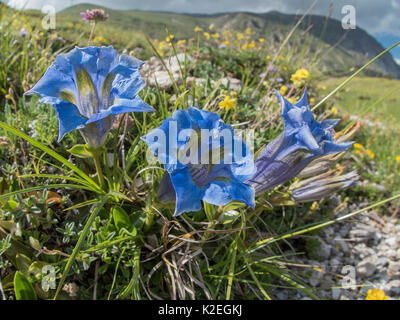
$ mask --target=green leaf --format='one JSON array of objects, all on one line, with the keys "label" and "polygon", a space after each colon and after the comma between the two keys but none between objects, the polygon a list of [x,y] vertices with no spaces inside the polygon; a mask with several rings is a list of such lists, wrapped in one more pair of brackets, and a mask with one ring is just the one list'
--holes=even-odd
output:
[{"label": "green leaf", "polygon": [[[30,178],[44,178],[53,179],[68,180],[82,184],[88,187],[90,187],[92,186],[85,181],[85,180],[78,178],[60,175],[46,174],[27,174],[25,175],[21,175],[20,177],[21,179]],[[95,189],[92,190],[96,191]]]},{"label": "green leaf", "polygon": [[28,276],[28,274],[29,266],[30,266],[32,262],[30,258],[23,254],[20,253],[16,255],[16,261],[17,269],[26,276]]},{"label": "green leaf", "polygon": [[204,210],[206,214],[208,221],[210,222],[214,221],[215,214],[216,210],[216,207],[214,205],[204,202]]},{"label": "green leaf", "polygon": [[8,200],[10,201],[7,201],[6,205],[6,209],[10,210],[11,211],[15,210],[18,206],[18,203],[17,202],[13,200]]},{"label": "green leaf", "polygon": [[224,207],[223,210],[225,212],[233,210],[237,210],[237,209],[246,207],[246,204],[242,202],[238,201],[232,201]]},{"label": "green leaf", "polygon": [[227,211],[224,210],[222,214],[217,219],[225,224],[231,223],[235,221],[240,215],[240,213],[239,212],[235,210],[231,210]]},{"label": "green leaf", "polygon": [[128,215],[125,210],[120,207],[116,206],[113,209],[113,214],[114,224],[119,231],[122,228],[124,228],[128,230],[131,230],[133,225]]},{"label": "green leaf", "polygon": [[32,145],[40,149],[48,154],[62,163],[68,168],[72,170],[81,177],[85,180],[91,185],[98,190],[99,193],[103,193],[103,192],[97,183],[92,179],[85,173],[80,169],[71,163],[65,158],[53,150],[41,143],[30,137],[18,129],[14,128],[3,122],[0,122],[0,127],[9,132],[27,141]]},{"label": "green leaf", "polygon": [[32,285],[29,281],[21,272],[17,271],[15,274],[14,281],[14,289],[17,301],[18,300],[37,300],[37,296],[35,291]]},{"label": "green leaf", "polygon": [[72,147],[73,148],[66,150],[70,153],[77,157],[82,158],[92,158],[93,156],[93,154],[88,150],[87,145],[79,144]]},{"label": "green leaf", "polygon": [[108,195],[113,197],[116,201],[122,200],[126,200],[130,202],[132,202],[132,199],[131,199],[125,195],[117,191],[113,190],[109,192]]},{"label": "green leaf", "polygon": [[86,190],[93,191],[93,189],[82,185],[66,184],[54,184],[50,185],[38,186],[19,190],[5,194],[0,195],[0,199],[7,198],[17,194],[28,193],[35,191],[46,189],[56,188],[67,188],[82,189]]},{"label": "green leaf", "polygon": [[31,236],[29,238],[29,242],[32,248],[38,251],[40,251],[42,248],[39,241]]}]

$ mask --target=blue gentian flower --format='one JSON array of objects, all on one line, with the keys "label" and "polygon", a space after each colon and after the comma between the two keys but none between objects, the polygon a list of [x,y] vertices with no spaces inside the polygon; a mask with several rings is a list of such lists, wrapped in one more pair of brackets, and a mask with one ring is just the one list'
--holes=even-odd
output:
[{"label": "blue gentian flower", "polygon": [[59,142],[66,133],[79,128],[87,144],[95,148],[103,145],[113,122],[113,116],[128,112],[146,112],[153,111],[152,107],[143,102],[137,93],[144,86],[139,70],[143,62],[133,57],[126,55],[119,56],[117,51],[110,45],[109,47],[97,47],[75,48],[65,55],[58,55],[55,61],[47,70],[43,76],[33,88],[25,94],[37,94],[41,96],[41,102],[52,105],[56,112],[59,120]]},{"label": "blue gentian flower", "polygon": [[305,89],[303,96],[299,101],[293,104],[283,97],[276,89],[275,92],[282,107],[282,114],[284,121],[284,132],[268,144],[260,154],[256,160],[256,164],[257,170],[255,175],[250,179],[249,183],[255,188],[256,194],[263,193],[293,178],[313,160],[319,157],[343,151],[352,146],[353,142],[345,143],[336,143],[333,138],[333,129],[340,120],[325,120],[321,122],[316,121],[313,114],[310,109],[307,96],[307,89]]},{"label": "blue gentian flower", "polygon": [[251,207],[255,206],[254,189],[244,182],[253,176],[255,172],[253,156],[248,147],[241,138],[234,136],[233,128],[223,122],[217,114],[192,107],[187,110],[176,110],[172,116],[163,121],[161,126],[142,138],[146,143],[151,151],[164,166],[167,172],[164,176],[159,189],[159,196],[161,201],[176,201],[174,216],[187,212],[199,211],[201,207],[201,201],[218,206],[227,204],[232,201],[240,201]]},{"label": "blue gentian flower", "polygon": [[328,172],[319,176],[314,177],[303,181],[292,191],[291,195],[292,199],[296,202],[306,202],[317,201],[321,199],[329,196],[338,191],[348,188],[357,184],[359,177],[355,171],[342,175],[335,176]]}]

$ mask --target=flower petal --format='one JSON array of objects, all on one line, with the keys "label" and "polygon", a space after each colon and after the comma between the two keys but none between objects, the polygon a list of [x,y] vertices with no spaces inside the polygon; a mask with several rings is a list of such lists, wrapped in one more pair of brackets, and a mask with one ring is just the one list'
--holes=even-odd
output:
[{"label": "flower petal", "polygon": [[74,101],[69,100],[77,100],[79,96],[78,97],[76,85],[74,79],[73,69],[68,59],[62,55],[57,56],[55,61],[46,71],[42,78],[35,84],[33,88],[25,93],[27,95],[31,95],[36,94],[42,97],[64,98],[63,95],[70,97],[64,100],[68,101],[75,104]]},{"label": "flower petal", "polygon": [[201,210],[201,192],[199,188],[194,184],[189,171],[187,168],[181,168],[180,170],[176,170],[170,173],[171,182],[174,187],[176,195],[176,206],[174,216],[177,216],[185,212],[195,212]]},{"label": "flower petal", "polygon": [[131,57],[127,55],[121,55],[119,63],[110,73],[114,75],[114,79],[112,85],[112,92],[111,90],[112,97],[127,99],[132,99],[142,88],[144,84],[140,74],[139,69],[144,63],[138,59]]},{"label": "flower petal", "polygon": [[150,112],[154,111],[154,108],[147,104],[138,96],[133,99],[129,100],[130,99],[118,99],[115,104],[106,109],[101,110],[97,113],[92,115],[87,122],[88,123],[95,122],[105,118],[109,116],[114,115],[130,112]]},{"label": "flower petal", "polygon": [[51,103],[49,100],[55,101],[51,98],[42,98],[40,103],[50,104],[52,105],[57,115],[59,122],[59,132],[58,143],[62,139],[64,135],[73,130],[83,128],[87,120],[87,119],[79,114],[77,107],[73,104],[60,99],[59,98],[58,103]]},{"label": "flower petal", "polygon": [[248,206],[254,208],[255,206],[255,193],[254,189],[250,186],[246,184],[232,180],[230,181],[214,180],[208,184],[203,191],[203,195],[202,200],[208,203],[213,204],[218,206],[222,205],[226,205],[232,201],[240,201],[244,203]]}]

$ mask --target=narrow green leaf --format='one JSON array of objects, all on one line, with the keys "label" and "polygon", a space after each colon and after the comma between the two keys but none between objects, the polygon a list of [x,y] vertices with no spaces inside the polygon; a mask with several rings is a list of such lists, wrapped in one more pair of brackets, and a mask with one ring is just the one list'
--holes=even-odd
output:
[{"label": "narrow green leaf", "polygon": [[71,163],[65,158],[53,150],[41,143],[30,137],[21,131],[8,125],[4,122],[0,122],[0,126],[7,131],[12,133],[18,136],[27,141],[32,145],[40,149],[62,163],[67,167],[75,172],[98,190],[101,192],[101,189],[95,181],[90,178],[90,177],[77,167]]},{"label": "narrow green leaf", "polygon": [[93,191],[93,189],[85,186],[80,185],[66,184],[54,184],[50,185],[40,186],[28,188],[20,190],[19,190],[5,194],[0,195],[0,199],[2,199],[10,197],[14,195],[25,193],[29,193],[35,191],[47,189],[58,188],[64,188],[83,189]]},{"label": "narrow green leaf", "polygon": [[93,223],[97,215],[103,207],[108,200],[108,196],[102,198],[99,202],[98,206],[93,210],[86,223],[80,235],[77,243],[74,248],[72,253],[68,260],[57,288],[55,295],[53,299],[56,300],[63,286],[65,280],[71,267],[73,262],[81,247],[89,231],[89,230]]},{"label": "narrow green leaf", "polygon": [[[28,178],[45,178],[54,179],[67,180],[71,181],[85,185],[89,187],[91,187],[92,186],[85,181],[85,180],[78,178],[67,176],[60,175],[46,174],[28,174],[24,175],[18,176],[23,179]],[[96,189],[92,187],[93,190],[96,191]]]}]

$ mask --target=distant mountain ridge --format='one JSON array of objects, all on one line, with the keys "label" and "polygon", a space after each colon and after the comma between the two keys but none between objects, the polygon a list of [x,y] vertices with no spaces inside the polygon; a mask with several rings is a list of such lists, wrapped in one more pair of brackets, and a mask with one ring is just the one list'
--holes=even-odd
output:
[{"label": "distant mountain ridge", "polygon": [[[299,15],[285,14],[275,11],[264,13],[254,13],[244,12],[209,14],[183,14],[151,11],[123,10],[114,10],[105,8],[110,15],[108,23],[116,27],[123,28],[124,32],[128,30],[145,33],[152,37],[164,37],[166,28],[178,37],[192,37],[194,25],[206,28],[212,23],[216,26],[216,29],[228,26],[238,30],[243,30],[247,27],[251,27],[260,36],[270,35],[275,30],[288,30],[298,21]],[[299,26],[300,30],[305,31],[315,37],[317,41],[322,41],[330,48],[329,57],[325,57],[325,63],[333,68],[345,70],[352,63],[354,67],[359,67],[384,50],[383,46],[372,36],[360,28],[353,30],[344,30],[340,21],[322,16],[308,15]],[[394,60],[391,54],[387,53],[377,61],[371,69],[379,76],[389,76],[400,79],[400,67]],[[63,17],[79,17],[79,13],[87,9],[98,7],[90,4],[80,4],[68,8],[57,13]]]}]

